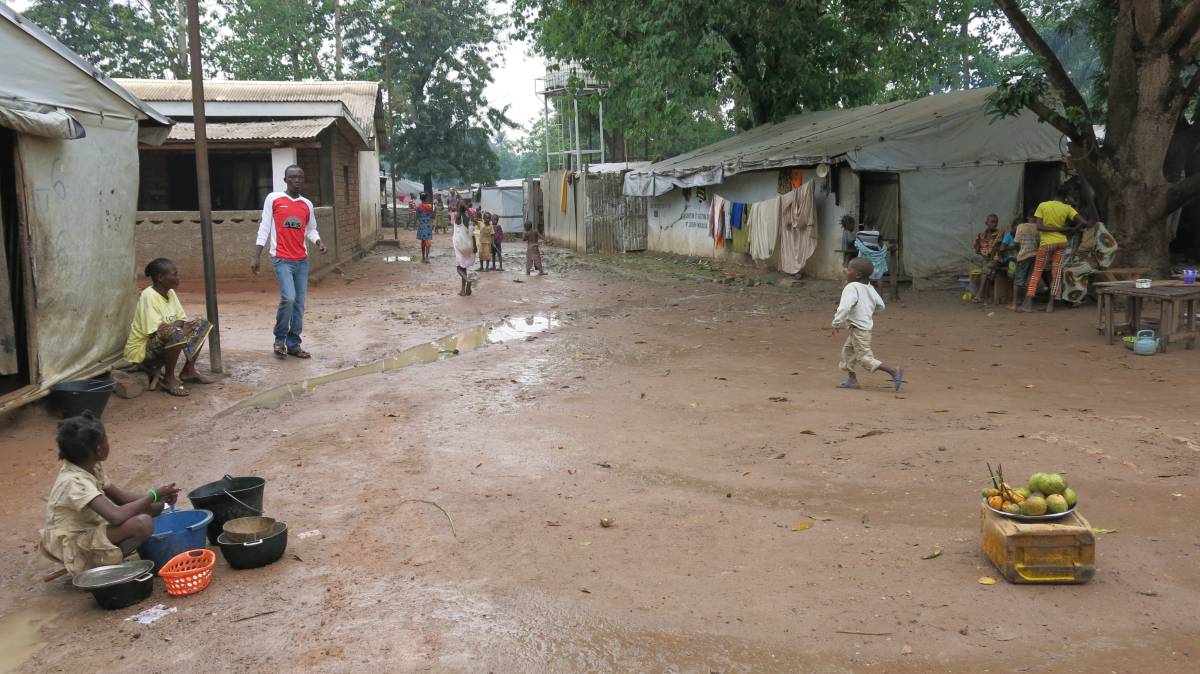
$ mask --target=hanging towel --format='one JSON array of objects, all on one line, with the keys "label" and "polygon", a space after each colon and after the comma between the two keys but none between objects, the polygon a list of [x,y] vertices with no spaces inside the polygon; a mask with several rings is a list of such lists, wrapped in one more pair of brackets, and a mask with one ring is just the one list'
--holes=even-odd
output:
[{"label": "hanging towel", "polygon": [[754,210],[757,210],[757,204],[753,207],[747,203],[743,212],[743,218],[740,226],[733,230],[732,248],[732,252],[746,254],[750,254],[750,234],[752,226],[751,219]]},{"label": "hanging towel", "polygon": [[730,206],[730,202],[715,194],[710,205],[709,218],[709,237],[719,242],[725,239],[725,235],[727,212]]},{"label": "hanging towel", "polygon": [[817,247],[817,225],[813,190],[814,182],[809,182],[781,197],[780,220],[780,268],[784,273],[793,275],[800,273]]},{"label": "hanging towel", "polygon": [[742,226],[744,212],[746,208],[746,204],[742,203],[733,203],[731,217],[731,226],[735,229],[740,229]]},{"label": "hanging towel", "polygon": [[754,260],[767,260],[771,258],[776,242],[779,226],[781,197],[776,197],[756,204],[751,208],[749,234],[750,253]]}]

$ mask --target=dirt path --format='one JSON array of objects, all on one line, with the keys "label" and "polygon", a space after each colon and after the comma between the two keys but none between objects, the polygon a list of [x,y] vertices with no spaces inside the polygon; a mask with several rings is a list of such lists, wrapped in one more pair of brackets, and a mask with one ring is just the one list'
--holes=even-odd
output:
[{"label": "dirt path", "polygon": [[[826,330],[838,288],[822,282],[794,288],[728,286],[699,282],[664,262],[618,271],[554,251],[550,277],[527,279],[511,251],[509,273],[484,273],[476,296],[460,299],[443,240],[433,265],[387,260],[416,250],[382,249],[311,289],[305,336],[313,361],[275,361],[269,354],[275,290],[268,277],[253,286],[222,288],[222,336],[231,377],[182,401],[159,394],[112,402],[105,414],[114,450],[109,473],[138,487],[165,476],[192,487],[227,474],[265,476],[267,513],[286,521],[293,533],[285,559],[261,570],[233,571],[219,561],[213,586],[193,598],[170,598],[159,586],[153,600],[180,610],[147,627],[123,621],[136,610],[104,612],[67,584],[39,582],[49,567],[30,548],[55,471],[52,416],[37,406],[3,419],[1,434],[0,671],[389,671],[488,672],[1191,671],[1200,630],[1196,470],[1200,433],[1189,384],[1200,379],[1200,353],[1183,351],[1142,359],[1096,338],[1091,310],[1029,315],[965,307],[947,293],[913,295],[878,318],[876,353],[907,368],[909,382],[897,396],[876,376],[864,392],[835,391],[838,343]],[[978,577],[996,574],[978,549],[978,490],[986,479],[985,461],[1003,462],[1011,475],[1058,468],[1081,490],[1081,509],[1094,526],[1117,530],[1098,538],[1096,579],[1084,586],[981,586]],[[551,316],[565,321],[550,331],[422,364],[321,385],[278,407],[214,415],[263,389],[365,364],[487,321]],[[406,498],[437,502],[454,518],[455,534],[437,508]],[[299,540],[294,534],[316,528],[323,536]],[[203,299],[190,293],[184,305],[198,310]]]}]

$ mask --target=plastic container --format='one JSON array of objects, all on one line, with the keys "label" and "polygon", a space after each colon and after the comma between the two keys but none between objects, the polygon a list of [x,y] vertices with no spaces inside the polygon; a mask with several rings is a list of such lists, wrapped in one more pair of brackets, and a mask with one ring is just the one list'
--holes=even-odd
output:
[{"label": "plastic container", "polygon": [[1183,269],[1183,279],[1184,283],[1188,285],[1192,285],[1196,283],[1197,275],[1197,269]]},{"label": "plastic container", "polygon": [[173,596],[184,596],[197,593],[207,588],[212,579],[216,556],[212,551],[205,549],[197,549],[183,552],[168,561],[159,572],[169,594]]},{"label": "plastic container", "polygon": [[76,381],[61,382],[50,387],[50,399],[53,405],[59,409],[64,419],[80,415],[85,411],[91,411],[98,419],[102,414],[115,387],[114,381],[100,379],[89,379]]},{"label": "plastic container", "polygon": [[207,510],[171,510],[163,513],[154,519],[155,529],[153,535],[137,549],[143,559],[153,560],[155,570],[160,569],[170,560],[181,553],[186,551],[205,547],[206,528],[213,519],[213,514]]},{"label": "plastic container", "polygon": [[208,527],[208,540],[214,545],[222,532],[224,523],[230,520],[245,517],[263,515],[263,496],[266,482],[263,478],[252,476],[234,477],[227,475],[220,480],[206,484],[188,493],[188,498],[193,507],[207,509],[213,513],[213,518]]},{"label": "plastic container", "polygon": [[1003,577],[1012,583],[1025,584],[1080,584],[1088,582],[1095,574],[1095,538],[1090,525],[1077,510],[1055,523],[1029,523],[1017,521],[997,515],[981,503],[981,548]]}]

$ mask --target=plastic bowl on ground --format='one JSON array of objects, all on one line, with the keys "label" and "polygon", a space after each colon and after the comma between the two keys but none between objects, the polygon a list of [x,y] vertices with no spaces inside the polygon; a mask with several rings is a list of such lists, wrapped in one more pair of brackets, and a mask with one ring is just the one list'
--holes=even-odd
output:
[{"label": "plastic bowl on ground", "polygon": [[154,534],[138,548],[139,556],[154,561],[154,569],[159,569],[174,557],[186,551],[205,547],[206,529],[214,516],[209,510],[171,510],[164,512],[154,519]]},{"label": "plastic bowl on ground", "polygon": [[288,534],[286,522],[276,522],[270,535],[254,542],[239,543],[231,541],[227,538],[227,534],[222,534],[218,539],[218,545],[226,561],[235,569],[251,569],[268,565],[280,559],[286,550]]},{"label": "plastic bowl on ground", "polygon": [[80,415],[85,411],[91,411],[98,419],[102,414],[115,387],[114,381],[101,379],[84,380],[61,382],[50,386],[50,399],[52,404],[59,409],[64,419]]},{"label": "plastic bowl on ground", "polygon": [[266,482],[263,478],[252,476],[233,477],[226,475],[220,480],[203,485],[188,493],[188,498],[193,507],[207,509],[213,513],[213,518],[208,527],[207,535],[210,542],[215,544],[225,522],[237,518],[263,515],[263,496]]}]

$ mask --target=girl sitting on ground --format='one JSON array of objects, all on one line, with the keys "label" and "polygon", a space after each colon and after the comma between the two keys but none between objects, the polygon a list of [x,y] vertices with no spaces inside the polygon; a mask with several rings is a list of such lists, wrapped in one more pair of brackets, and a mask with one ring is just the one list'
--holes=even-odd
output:
[{"label": "girl sitting on ground", "polygon": [[[144,273],[153,283],[140,294],[124,352],[124,359],[130,363],[140,365],[150,378],[150,389],[156,388],[161,380],[161,389],[174,396],[189,396],[184,383],[209,384],[214,381],[196,372],[195,364],[212,327],[208,320],[201,318],[189,320],[175,292],[181,281],[175,264],[167,258],[158,258],[147,264]],[[182,354],[185,362],[177,377],[175,369]]]},{"label": "girl sitting on ground", "polygon": [[88,410],[82,415],[64,420],[58,425],[57,442],[62,466],[48,497],[46,527],[41,529],[39,546],[43,552],[62,565],[72,577],[90,568],[119,563],[155,532],[153,518],[161,513],[166,503],[175,504],[179,489],[172,483],[138,494],[116,487],[106,476],[102,463],[109,457],[110,449],[104,425]]}]

